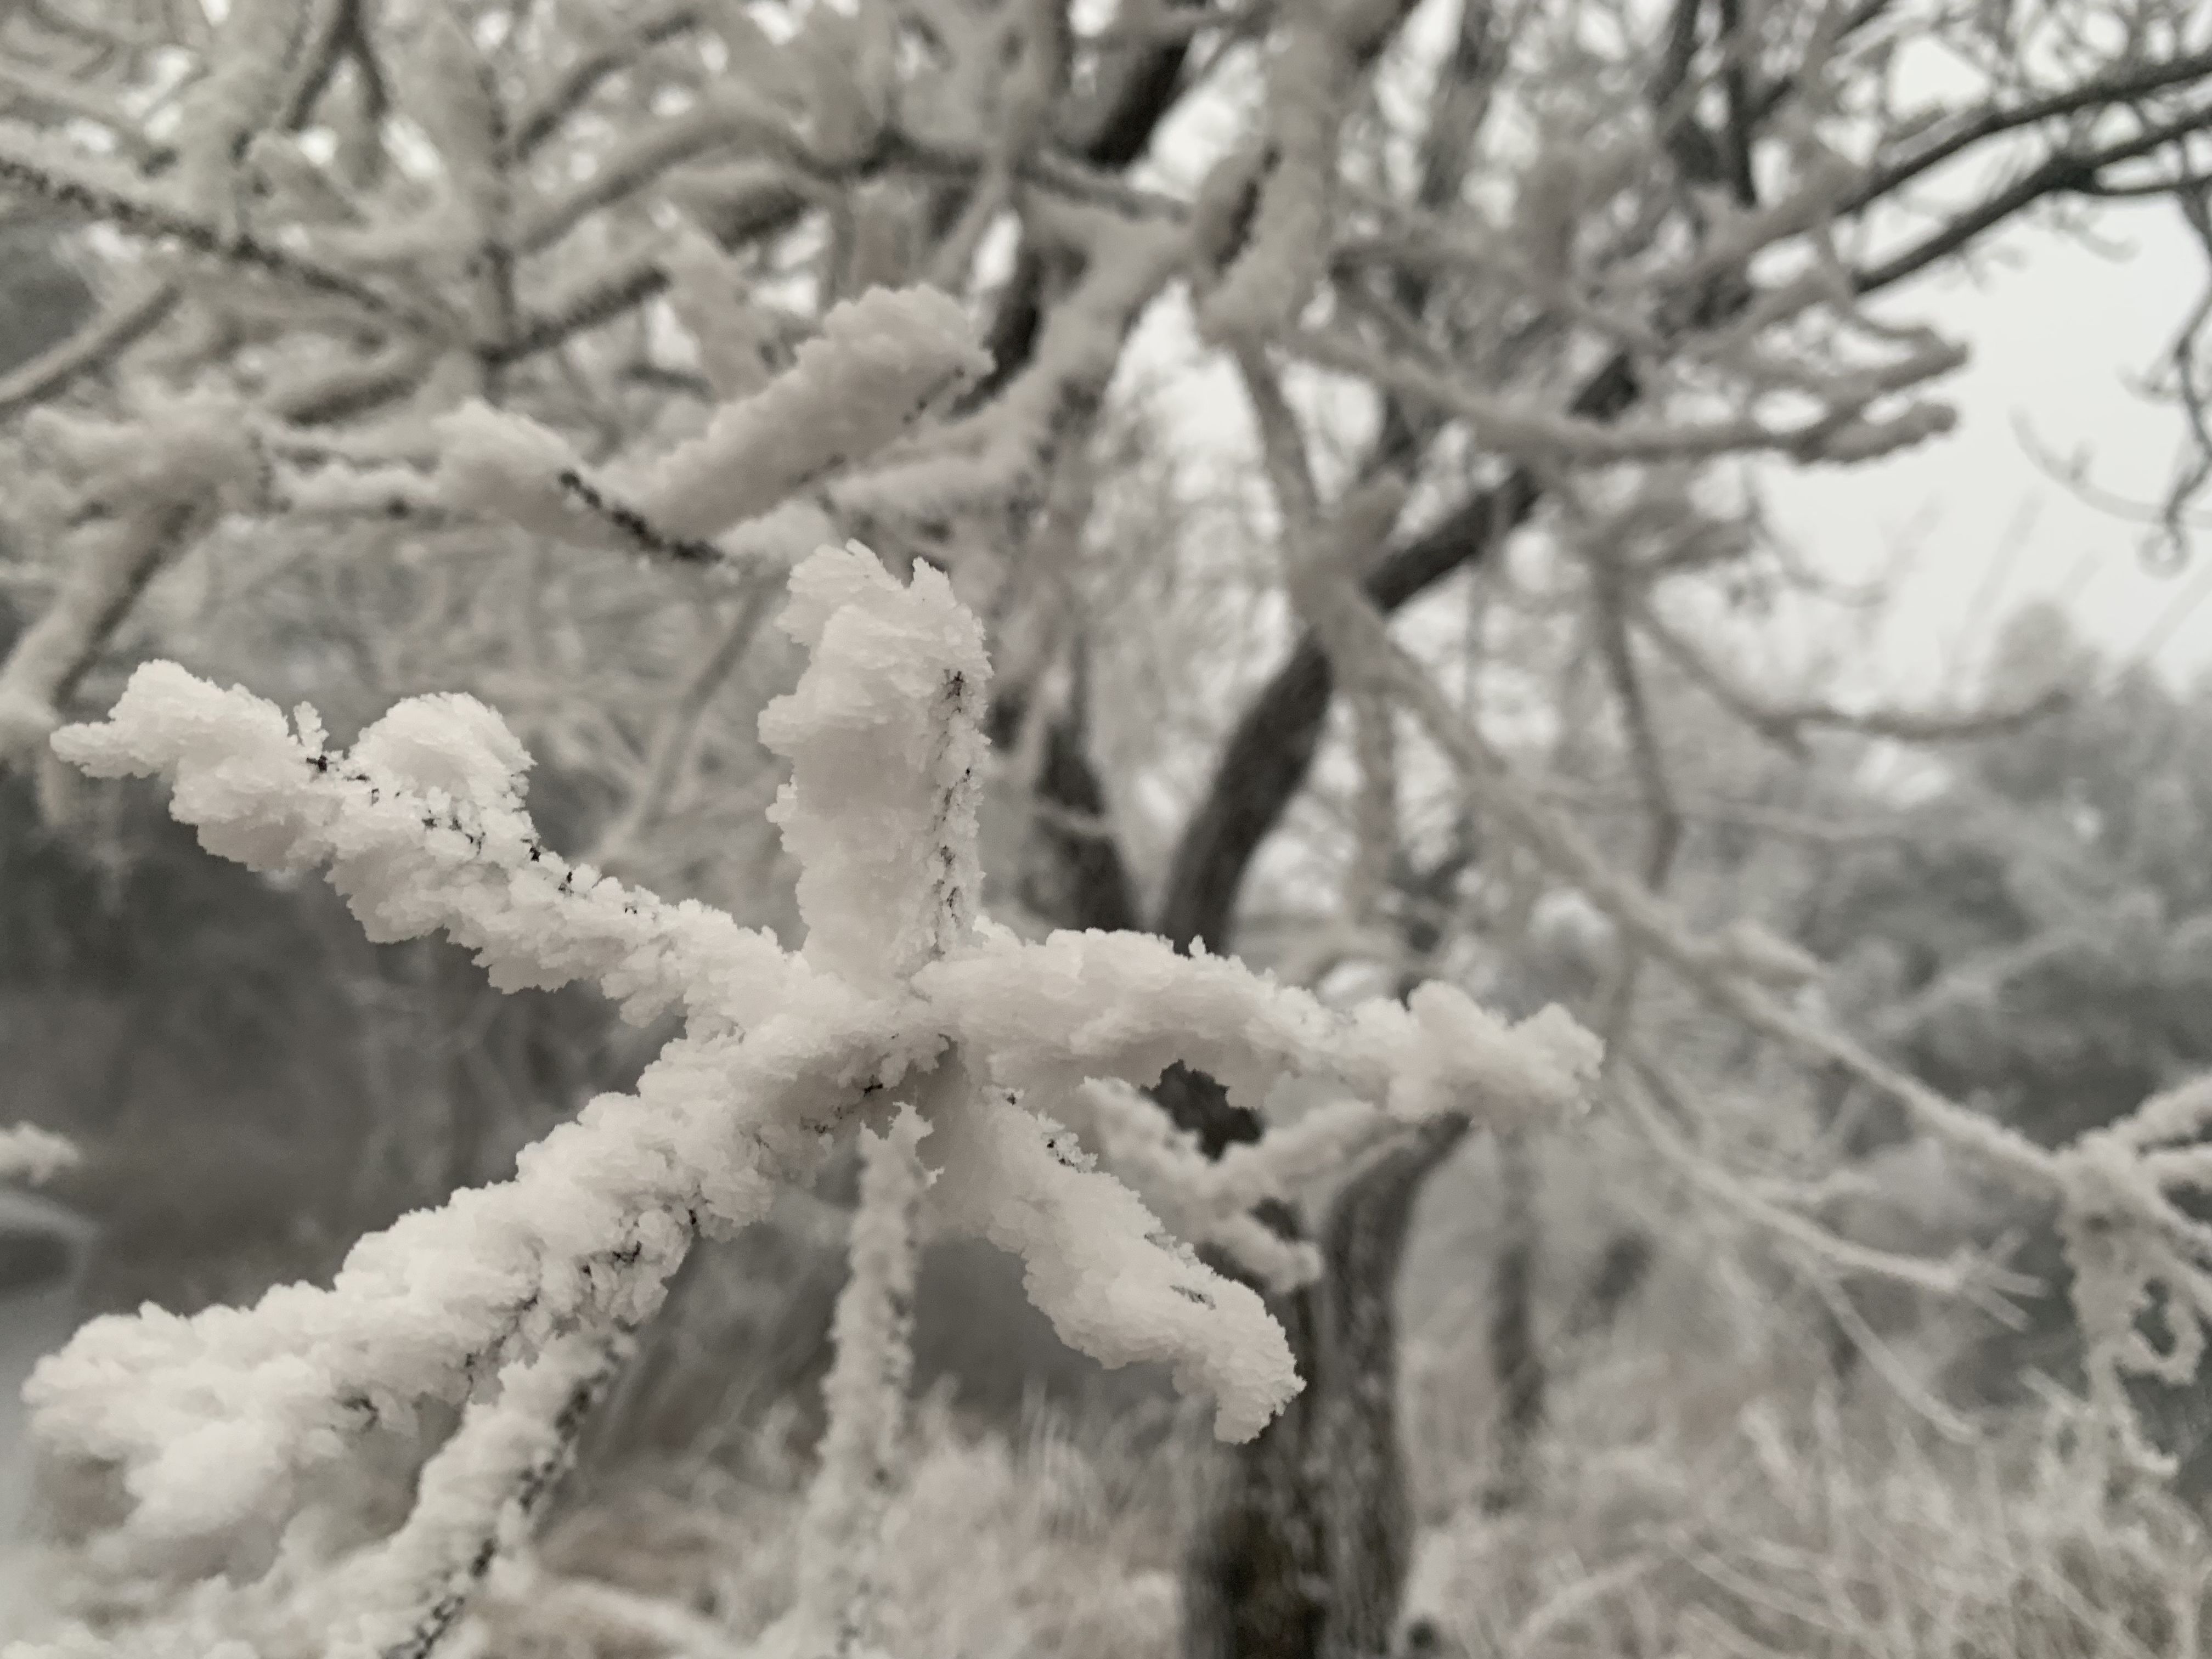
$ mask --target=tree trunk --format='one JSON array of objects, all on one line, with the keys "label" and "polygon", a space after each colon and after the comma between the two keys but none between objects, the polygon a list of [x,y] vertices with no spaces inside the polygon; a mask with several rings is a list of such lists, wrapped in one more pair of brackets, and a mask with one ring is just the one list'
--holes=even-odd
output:
[{"label": "tree trunk", "polygon": [[[1184,1659],[1370,1659],[1389,1650],[1410,1559],[1413,1518],[1399,1420],[1396,1283],[1415,1200],[1425,1181],[1467,1134],[1465,1120],[1431,1124],[1379,1156],[1347,1182],[1332,1204],[1322,1231],[1323,1276],[1316,1285],[1269,1303],[1290,1337],[1307,1389],[1258,1438],[1225,1455],[1220,1480],[1185,1557]],[[1296,1231],[1295,1218],[1280,1211],[1267,1218],[1285,1232]]]},{"label": "tree trunk", "polygon": [[[1321,1651],[1327,1611],[1328,1552],[1322,1510],[1313,1476],[1316,1456],[1317,1390],[1312,1382],[1255,1440],[1224,1453],[1207,1510],[1196,1523],[1183,1563],[1182,1652],[1186,1659],[1310,1659]],[[1320,1332],[1316,1299],[1310,1286],[1268,1302],[1288,1336],[1302,1376],[1315,1377]]]},{"label": "tree trunk", "polygon": [[1429,1124],[1379,1157],[1350,1182],[1331,1207],[1323,1238],[1325,1275],[1318,1289],[1326,1314],[1316,1384],[1320,1490],[1328,1561],[1328,1612],[1321,1651],[1325,1659],[1370,1659],[1389,1649],[1411,1559],[1413,1520],[1399,1417],[1399,1336],[1395,1294],[1415,1201],[1427,1178],[1466,1138],[1468,1121],[1456,1117]]},{"label": "tree trunk", "polygon": [[1492,1268],[1489,1356],[1499,1404],[1497,1472],[1486,1506],[1496,1512],[1521,1505],[1532,1492],[1534,1453],[1546,1419],[1548,1376],[1534,1325],[1534,1284],[1539,1244],[1534,1194],[1537,1170],[1522,1133],[1501,1134],[1498,1142],[1503,1238]]}]

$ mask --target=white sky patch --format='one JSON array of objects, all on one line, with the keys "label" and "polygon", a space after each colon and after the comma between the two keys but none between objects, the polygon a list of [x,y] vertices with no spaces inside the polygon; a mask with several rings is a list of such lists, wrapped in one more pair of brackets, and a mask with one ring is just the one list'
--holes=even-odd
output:
[{"label": "white sky patch", "polygon": [[2149,660],[2179,678],[2212,666],[2212,602],[2197,575],[2212,556],[2212,535],[2200,535],[2196,561],[2178,576],[2154,574],[2140,556],[2146,526],[2089,504],[2037,462],[2021,433],[2049,453],[2085,459],[2100,489],[2145,504],[2161,499],[2185,434],[2179,410],[2151,402],[2128,384],[2159,359],[2205,281],[2205,260],[2167,206],[2115,209],[2099,226],[2113,246],[2102,253],[2047,231],[2014,231],[1974,273],[1952,268],[1913,284],[1907,297],[1915,313],[1971,347],[1970,364],[1941,388],[1960,410],[1960,427],[1948,438],[1867,466],[1807,470],[1773,459],[1759,464],[1778,526],[1822,569],[1858,581],[1894,572],[1893,595],[1873,645],[1903,686],[1932,695],[1966,684],[1984,660],[2003,617],[2035,599],[2057,599],[2090,639],[2127,657],[2150,645]]}]

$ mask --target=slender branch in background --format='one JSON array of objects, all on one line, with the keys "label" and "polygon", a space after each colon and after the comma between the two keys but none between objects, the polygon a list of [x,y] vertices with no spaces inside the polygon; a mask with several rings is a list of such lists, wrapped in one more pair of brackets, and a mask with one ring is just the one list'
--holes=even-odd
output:
[{"label": "slender branch in background", "polygon": [[[2171,377],[2166,388],[2183,412],[2194,450],[2180,465],[2158,509],[2162,542],[2156,554],[2145,552],[2157,568],[2175,569],[2185,563],[2191,553],[2190,511],[2196,500],[2212,482],[2212,420],[2199,355],[2204,347],[2207,326],[2212,324],[2212,282],[2178,330],[2167,354]],[[2170,191],[2201,251],[2212,262],[2212,178],[2198,178]]]},{"label": "slender branch in background", "polygon": [[905,1108],[884,1135],[862,1132],[860,1195],[850,1231],[850,1277],[838,1300],[835,1319],[836,1358],[823,1389],[830,1419],[801,1524],[798,1595],[792,1618],[800,1628],[797,1644],[821,1659],[846,1659],[881,1650],[877,1633],[877,1557],[884,1516],[897,1487],[913,1358],[911,1340],[917,1230],[927,1178],[917,1151],[928,1126],[926,1115]]},{"label": "slender branch in background", "polygon": [[581,53],[548,83],[532,93],[521,105],[504,138],[505,156],[511,162],[527,160],[538,148],[552,138],[609,79],[623,72],[649,50],[699,26],[702,9],[690,0],[678,0],[634,12],[625,19],[619,32],[594,50]]},{"label": "slender branch in background", "polygon": [[1688,678],[1743,724],[1796,759],[1807,757],[1807,734],[1824,729],[1916,744],[1967,741],[2016,730],[2049,717],[2067,707],[2075,696],[2070,689],[2056,686],[2014,707],[1950,713],[1897,709],[1843,710],[1823,703],[1773,704],[1764,701],[1719,669],[1709,653],[1692,645],[1648,603],[1637,608],[1636,619],[1641,632]]},{"label": "slender branch in background", "polygon": [[[1875,169],[1844,204],[1844,212],[1853,214],[1896,194],[1903,185],[1994,137],[2088,112],[2133,106],[2153,94],[2172,88],[2189,87],[2212,75],[2212,47],[2168,59],[2123,68],[2080,82],[2076,85],[2005,107],[1991,108],[1951,124],[1951,130],[1918,145],[1907,155]],[[2141,153],[2130,140],[2127,154]],[[2152,141],[2150,148],[2168,141],[2163,138]],[[2185,125],[2179,131],[2196,130]]]},{"label": "slender branch in background", "polygon": [[1956,215],[1935,231],[1875,265],[1853,270],[1851,282],[1860,294],[1868,295],[1892,286],[1960,250],[2045,198],[2077,192],[2095,193],[2103,171],[2150,155],[2191,136],[2212,131],[2212,103],[2198,103],[2165,120],[2149,123],[2133,137],[2094,148],[2079,150],[2056,149],[2016,180]]},{"label": "slender branch in background", "polygon": [[154,276],[134,283],[102,307],[77,331],[0,379],[0,419],[52,398],[82,375],[102,369],[166,321],[179,298],[179,289],[173,281]]},{"label": "slender branch in background", "polygon": [[1355,752],[1361,778],[1353,811],[1353,845],[1346,904],[1355,921],[1373,921],[1383,901],[1397,854],[1398,824],[1394,712],[1383,688],[1363,683],[1357,671],[1360,658],[1339,653],[1331,611],[1339,602],[1337,568],[1366,546],[1403,503],[1396,481],[1387,478],[1340,505],[1334,520],[1326,520],[1297,420],[1274,373],[1255,348],[1245,346],[1232,354],[1261,436],[1262,453],[1280,521],[1279,538],[1288,589],[1300,617],[1328,649],[1333,678],[1345,687],[1352,706]]},{"label": "slender branch in background", "polygon": [[[2032,1293],[2040,1287],[2032,1278],[1999,1269],[1971,1255],[1937,1261],[1865,1245],[1831,1231],[1796,1210],[1763,1196],[1745,1181],[1719,1168],[1682,1140],[1633,1087],[1621,1086],[1616,1072],[1616,1086],[1607,1097],[1630,1114],[1644,1138],[1699,1192],[1788,1244],[1808,1262],[1839,1274],[1887,1280],[1936,1296],[1965,1299],[1993,1317],[2017,1316],[2003,1297]],[[1638,1085],[1680,1119],[1697,1120],[1682,1085],[1671,1077],[1640,1040],[1631,1043],[1625,1062]]]},{"label": "slender branch in background", "polygon": [[1509,763],[1439,694],[1426,673],[1381,631],[1379,623],[1370,632],[1371,647],[1395,665],[1396,690],[1491,813],[1513,830],[1535,856],[1580,890],[1637,945],[1666,964],[1715,1006],[1816,1061],[1839,1066],[1868,1086],[1899,1103],[1917,1122],[2039,1192],[2055,1191],[2058,1173],[2051,1156],[2029,1141],[1959,1104],[1872,1054],[1846,1036],[1820,1027],[1755,988],[1732,968],[1727,948],[1698,939],[1656,897],[1614,869],[1570,819],[1541,802]]},{"label": "slender branch in background", "polygon": [[645,761],[643,782],[633,793],[624,811],[602,832],[585,861],[601,867],[617,866],[634,854],[665,811],[693,747],[699,723],[719,691],[744,658],[776,596],[773,584],[755,576],[726,627],[697,663],[656,726]]},{"label": "slender branch in background", "polygon": [[411,308],[348,270],[242,232],[228,236],[215,221],[192,214],[122,176],[107,176],[88,158],[78,157],[62,142],[11,123],[0,123],[0,180],[143,239],[169,238],[208,258],[235,264],[313,295],[342,300],[372,319],[434,334],[443,331],[438,321]]}]

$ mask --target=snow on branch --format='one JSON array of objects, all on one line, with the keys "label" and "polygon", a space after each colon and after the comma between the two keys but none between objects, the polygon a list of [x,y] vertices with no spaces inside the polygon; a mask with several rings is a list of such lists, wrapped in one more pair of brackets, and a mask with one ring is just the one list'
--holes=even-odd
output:
[{"label": "snow on branch", "polygon": [[[917,1151],[930,1126],[924,1117],[908,1108],[881,1137],[863,1130],[860,1194],[849,1245],[851,1275],[838,1300],[834,1317],[835,1359],[824,1388],[827,1419],[819,1470],[808,1492],[799,1555],[799,1593],[792,1613],[762,1643],[767,1651],[842,1658],[874,1650],[875,1554],[896,1478],[913,1358],[910,1339],[921,1206],[929,1177]],[[959,1080],[957,1068],[948,1068],[939,1085]]]},{"label": "snow on branch", "polygon": [[[1331,5],[1308,1],[1285,7],[1282,34],[1269,65],[1260,167],[1248,187],[1253,193],[1249,228],[1243,246],[1199,304],[1200,327],[1215,341],[1258,338],[1294,321],[1325,269],[1332,228],[1338,135],[1358,78],[1406,14],[1403,8],[1367,0]],[[1221,166],[1235,176],[1252,166],[1249,155],[1234,155]]]},{"label": "snow on branch", "polygon": [[1220,958],[1187,958],[1146,937],[1066,934],[1030,946],[976,917],[975,803],[987,665],[980,627],[928,566],[902,586],[860,549],[822,550],[795,571],[785,625],[812,656],[797,689],[763,715],[763,739],[793,765],[773,815],[798,863],[806,943],[794,956],[696,902],[670,903],[562,860],[539,842],[521,802],[528,757],[495,714],[466,696],[419,697],[397,706],[344,754],[327,750],[318,721],[158,663],[140,669],[107,720],[57,733],[56,751],[94,775],[161,775],[208,849],[260,869],[322,868],[375,939],[444,933],[472,950],[503,989],[592,980],[635,1021],[680,1008],[684,1025],[629,1096],[602,1096],[519,1158],[516,1175],[362,1241],[328,1288],[280,1286],[252,1309],[95,1320],[30,1385],[40,1432],[62,1455],[115,1469],[131,1503],[106,1558],[141,1568],[194,1562],[245,1529],[283,1525],[315,1503],[313,1472],[434,1399],[465,1407],[462,1427],[425,1476],[420,1514],[347,1581],[363,1629],[428,1629],[483,1562],[458,1552],[456,1526],[495,1547],[490,1471],[538,1468],[548,1443],[521,1422],[576,1379],[564,1355],[621,1340],[652,1314],[695,1235],[757,1218],[777,1181],[805,1180],[849,1130],[909,1097],[928,1128],[937,1214],[1024,1257],[1030,1292],[1067,1339],[1109,1364],[1155,1359],[1216,1401],[1223,1436],[1253,1435],[1299,1386],[1284,1338],[1252,1290],[1213,1273],[1016,1091],[1059,1102],[1093,1077],[1149,1081],[1177,1060],[1213,1072],[1248,1100],[1290,1074],[1334,1077],[1401,1122],[1469,1100],[1509,1116],[1566,1105],[1595,1060],[1593,1042],[1556,1012],[1510,1030],[1442,986],[1341,1017]]},{"label": "snow on branch", "polygon": [[800,346],[792,368],[756,393],[721,405],[699,435],[654,459],[611,467],[604,477],[590,475],[563,438],[523,416],[472,403],[441,421],[440,496],[452,508],[486,513],[571,542],[712,563],[720,556],[710,539],[890,443],[939,398],[987,366],[962,308],[939,291],[926,289],[873,290],[830,309],[817,336]]},{"label": "snow on branch", "polygon": [[15,759],[53,729],[59,707],[87,671],[132,601],[163,563],[259,488],[260,464],[235,408],[222,400],[201,397],[173,400],[151,408],[137,421],[108,424],[70,420],[36,410],[28,427],[33,444],[45,451],[52,473],[73,484],[58,520],[75,526],[64,542],[64,565],[55,595],[42,617],[17,639],[0,666],[0,767]]},{"label": "snow on branch", "polygon": [[240,165],[254,135],[282,120],[285,106],[296,93],[297,77],[316,38],[328,33],[336,7],[328,0],[234,0],[214,37],[206,73],[183,94],[177,137],[179,186],[185,200],[211,222],[221,245],[233,245],[242,230],[240,204],[245,190]]},{"label": "snow on branch", "polygon": [[2132,1463],[2169,1474],[2175,1465],[2143,1439],[2124,1386],[2128,1376],[2147,1377],[2172,1389],[2186,1386],[2198,1374],[2212,1321],[2212,1228],[2183,1203],[2212,1193],[2212,1148],[2203,1139],[2212,1124],[2212,1076],[2202,1076],[2149,1098],[2125,1118],[2080,1136],[2059,1154],[2063,1197],[2059,1224],[2074,1280],[2070,1292],[2086,1343],[2089,1398]]},{"label": "snow on branch", "polygon": [[399,1530],[351,1565],[327,1650],[332,1659],[425,1659],[460,1618],[495,1558],[526,1538],[530,1522],[568,1466],[584,1425],[629,1353],[625,1340],[572,1335],[550,1341],[538,1356],[503,1369],[495,1396],[471,1402],[458,1429],[425,1466],[417,1482],[415,1507]]},{"label": "snow on branch", "polygon": [[[1253,1212],[1264,1199],[1287,1197],[1299,1181],[1340,1169],[1398,1126],[1365,1103],[1342,1103],[1340,1109],[1318,1109],[1293,1126],[1272,1131],[1257,1141],[1232,1146],[1219,1160],[1206,1157],[1194,1133],[1179,1127],[1156,1099],[1115,1081],[1092,1081],[1073,1101],[1070,1119],[1109,1165],[1132,1182],[1177,1237],[1195,1246],[1214,1246],[1277,1292],[1285,1292],[1317,1279],[1322,1266],[1317,1248],[1308,1241],[1286,1239]],[[1328,1162],[1309,1170],[1302,1159],[1277,1160],[1285,1146],[1313,1146],[1312,1128],[1322,1121],[1344,1132],[1327,1138]]]},{"label": "snow on branch", "polygon": [[934,430],[881,467],[837,484],[837,504],[880,520],[907,522],[975,511],[982,505],[1038,492],[1075,422],[1070,412],[1093,405],[1110,382],[1135,321],[1174,276],[1184,255],[1184,238],[1174,228],[1136,224],[1108,212],[1040,202],[1027,214],[1035,233],[1049,235],[1082,261],[1082,275],[1042,319],[1025,365],[983,406]]}]

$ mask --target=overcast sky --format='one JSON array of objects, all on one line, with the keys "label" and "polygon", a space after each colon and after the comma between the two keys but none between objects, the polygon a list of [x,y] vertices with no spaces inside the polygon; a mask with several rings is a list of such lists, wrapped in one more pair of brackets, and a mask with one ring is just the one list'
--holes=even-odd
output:
[{"label": "overcast sky", "polygon": [[2179,410],[2146,401],[2126,383],[2156,363],[2203,289],[2207,260],[2170,204],[2118,208],[2099,216],[2102,254],[2045,230],[2015,230],[1996,245],[2011,258],[1972,275],[1951,270],[1904,289],[1884,313],[1923,319],[1972,349],[1970,366],[1940,388],[1960,413],[1959,429],[1917,451],[1870,466],[1803,471],[1777,464],[1766,475],[1778,524],[1824,567],[1874,575],[1902,553],[1909,559],[1885,632],[1883,658],[1913,690],[1933,692],[1975,668],[2001,616],[2038,594],[2060,595],[2088,634],[2124,656],[2156,644],[2150,660],[2183,678],[2212,666],[2212,530],[2202,535],[2197,557],[2179,574],[2151,574],[2139,556],[2144,527],[2086,504],[2036,462],[2018,432],[2023,422],[2044,450],[2068,459],[2086,450],[2097,486],[2142,501],[2155,501],[2169,479],[2183,426]]}]

